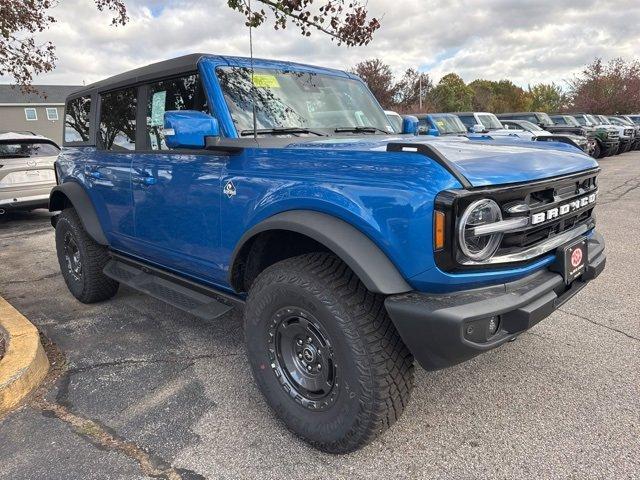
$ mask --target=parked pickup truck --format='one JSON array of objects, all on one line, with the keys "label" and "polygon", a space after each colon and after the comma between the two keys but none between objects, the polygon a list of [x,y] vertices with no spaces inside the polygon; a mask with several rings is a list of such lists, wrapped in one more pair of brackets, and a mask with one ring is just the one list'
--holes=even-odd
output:
[{"label": "parked pickup truck", "polygon": [[624,129],[624,135],[629,136],[631,139],[628,150],[636,150],[640,145],[640,126],[636,125],[632,120],[625,116],[608,116],[606,117],[610,124]]},{"label": "parked pickup truck", "polygon": [[609,128],[615,128],[618,132],[620,143],[617,152],[613,153],[620,154],[629,151],[634,141],[634,128],[627,126],[622,126],[612,123],[608,117],[604,115],[593,115],[599,122],[599,126],[605,126]]},{"label": "parked pickup truck", "polygon": [[86,86],[66,99],[64,150],[55,164],[58,182],[50,197],[57,255],[64,280],[73,296],[87,304],[113,297],[123,283],[208,321],[230,321],[226,314],[233,307],[243,308],[246,354],[259,390],[287,427],[314,446],[328,452],[350,452],[371,441],[399,418],[408,402],[413,383],[414,359],[428,371],[454,365],[513,340],[575,295],[605,268],[604,239],[595,229],[594,207],[597,199],[597,162],[572,147],[558,148],[539,142],[484,142],[455,137],[415,136],[417,122],[403,121],[403,134],[396,134],[374,96],[359,78],[347,72],[286,62],[197,54],[157,63]]},{"label": "parked pickup truck", "polygon": [[571,114],[580,125],[594,128],[597,145],[596,152],[594,155],[595,158],[600,158],[617,154],[620,146],[620,136],[619,129],[613,126],[602,125],[600,121],[595,116],[584,113]]},{"label": "parked pickup truck", "polygon": [[564,114],[557,114],[549,116],[553,123],[553,127],[547,127],[552,129],[548,131],[567,133],[585,136],[589,138],[595,138],[595,128],[580,124],[573,116]]}]

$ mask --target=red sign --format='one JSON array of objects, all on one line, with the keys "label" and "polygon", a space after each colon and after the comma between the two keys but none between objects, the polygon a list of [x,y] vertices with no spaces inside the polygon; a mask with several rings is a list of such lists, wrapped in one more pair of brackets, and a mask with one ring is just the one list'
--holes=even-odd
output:
[{"label": "red sign", "polygon": [[571,257],[571,264],[573,268],[577,267],[581,264],[583,257],[583,253],[581,248],[577,248],[572,252]]}]

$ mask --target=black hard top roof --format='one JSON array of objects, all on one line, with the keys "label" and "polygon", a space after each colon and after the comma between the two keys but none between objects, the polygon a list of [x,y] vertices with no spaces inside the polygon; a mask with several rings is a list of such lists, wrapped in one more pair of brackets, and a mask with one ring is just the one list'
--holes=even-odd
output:
[{"label": "black hard top roof", "polygon": [[[138,83],[141,83],[161,77],[176,75],[191,71],[196,71],[199,60],[204,57],[219,58],[234,61],[244,57],[236,57],[203,53],[194,53],[171,59],[162,61],[122,73],[91,84],[81,88],[75,91],[69,95],[68,99],[84,96],[99,92],[111,90]],[[320,68],[326,71],[339,72],[351,77],[355,76],[339,70],[321,67],[314,67],[310,65],[306,65],[307,67]],[[294,66],[298,65],[305,66],[302,64],[280,61],[279,63]],[[255,61],[265,61],[265,59],[256,58]]]},{"label": "black hard top roof", "polygon": [[205,56],[212,56],[201,53],[195,53],[155,63],[142,67],[119,74],[83,87],[69,95],[69,98],[84,96],[97,91],[104,91],[162,76],[180,73],[191,70],[196,71],[199,59]]}]

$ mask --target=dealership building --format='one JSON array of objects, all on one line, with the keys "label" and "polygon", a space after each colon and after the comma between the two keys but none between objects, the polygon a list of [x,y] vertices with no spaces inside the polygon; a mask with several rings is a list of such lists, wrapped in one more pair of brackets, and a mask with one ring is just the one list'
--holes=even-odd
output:
[{"label": "dealership building", "polygon": [[19,132],[30,132],[48,137],[59,144],[62,143],[64,106],[66,96],[70,93],[83,87],[80,86],[58,85],[34,85],[36,93],[23,93],[20,88],[7,85],[0,85],[0,132],[10,131]]}]

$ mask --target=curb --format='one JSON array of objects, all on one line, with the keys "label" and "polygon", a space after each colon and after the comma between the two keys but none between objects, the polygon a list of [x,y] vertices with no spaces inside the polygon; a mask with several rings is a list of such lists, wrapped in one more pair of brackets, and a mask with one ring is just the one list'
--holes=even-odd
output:
[{"label": "curb", "polygon": [[38,386],[47,374],[49,367],[49,362],[40,341],[38,330],[33,324],[4,299],[0,296],[0,329],[6,338],[6,350],[4,356],[0,362],[0,415],[6,413],[17,405]]}]

